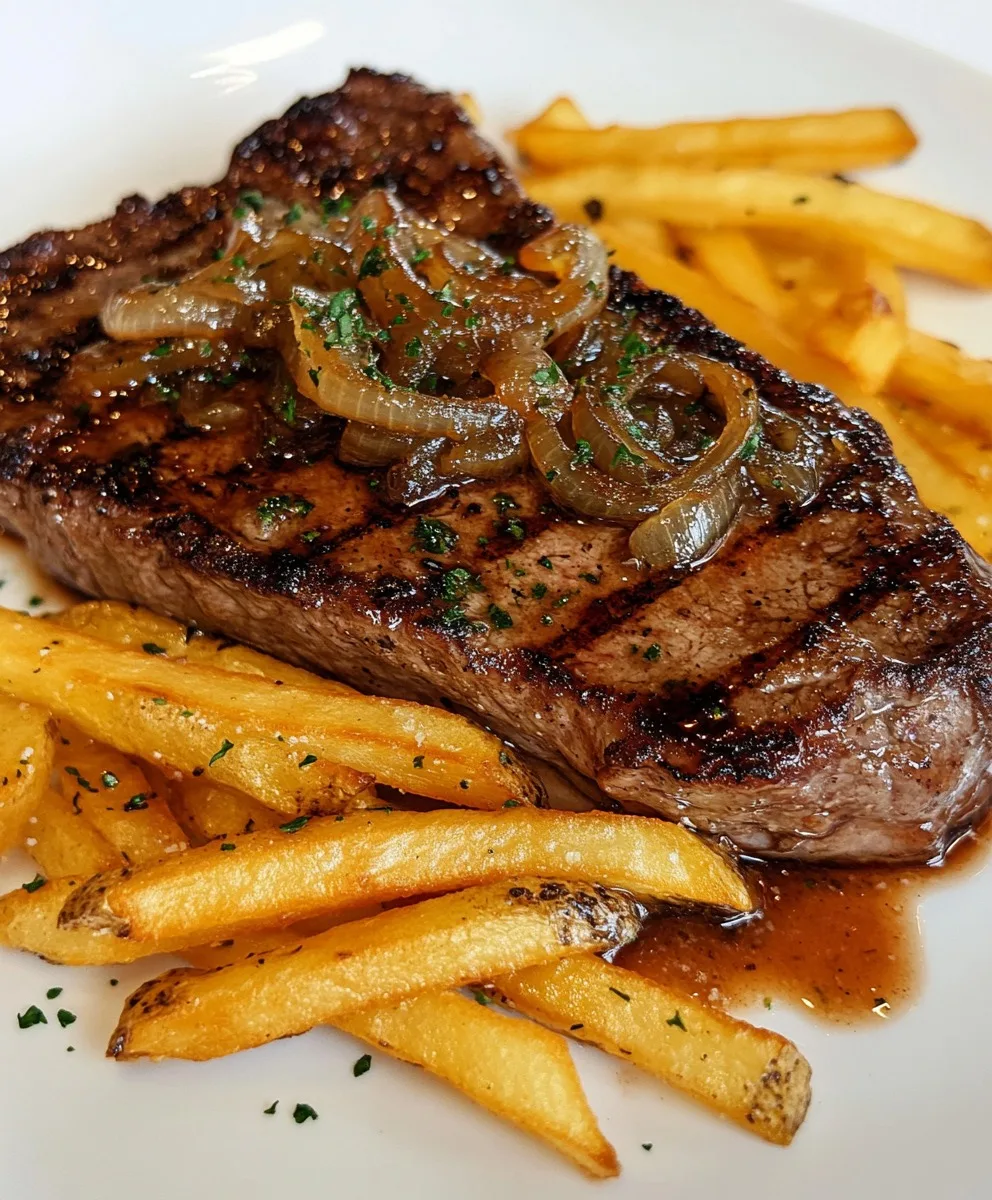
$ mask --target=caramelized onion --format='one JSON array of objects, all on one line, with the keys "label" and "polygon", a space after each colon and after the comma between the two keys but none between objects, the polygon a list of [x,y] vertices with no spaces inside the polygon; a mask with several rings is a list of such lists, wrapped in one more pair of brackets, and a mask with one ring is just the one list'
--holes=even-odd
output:
[{"label": "caramelized onion", "polygon": [[111,296],[106,302],[101,313],[101,323],[108,337],[124,341],[181,336],[208,336],[232,328],[243,305],[239,301],[206,294],[193,285],[156,286],[152,285]]},{"label": "caramelized onion", "polygon": [[408,455],[419,444],[417,439],[354,421],[349,421],[345,426],[338,448],[338,456],[342,461],[352,465],[367,467],[387,466]]},{"label": "caramelized onion", "polygon": [[300,352],[295,358],[292,370],[299,390],[321,407],[332,414],[400,433],[424,437],[442,436],[460,440],[510,423],[510,412],[505,406],[487,401],[431,396],[394,385],[372,362],[360,367],[355,358],[336,346],[328,345],[305,309],[295,303],[291,306],[295,334]]},{"label": "caramelized onion", "polygon": [[687,569],[697,565],[712,553],[729,531],[740,509],[743,487],[740,468],[724,476],[714,488],[705,494],[690,491],[668,504],[659,512],[640,523],[630,536],[629,545],[635,558],[657,568],[668,569]]}]

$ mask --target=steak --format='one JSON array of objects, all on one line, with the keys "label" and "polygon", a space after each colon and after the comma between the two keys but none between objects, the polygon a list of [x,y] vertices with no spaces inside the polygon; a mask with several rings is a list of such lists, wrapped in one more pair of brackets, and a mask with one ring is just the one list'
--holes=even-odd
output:
[{"label": "steak", "polygon": [[[108,219],[77,231],[41,233],[0,256],[0,524],[22,537],[45,568],[87,594],[127,599],[332,674],[364,690],[447,704],[469,712],[525,750],[599,786],[601,803],[680,820],[754,855],[840,861],[920,861],[940,856],[954,835],[977,820],[989,802],[992,700],[992,581],[989,570],[947,522],[924,508],[879,425],[816,386],[796,382],[671,297],[614,270],[609,304],[634,311],[642,330],[678,348],[729,363],[750,376],[765,401],[813,420],[835,437],[817,497],[797,511],[785,504],[747,515],[718,554],[692,571],[650,571],[630,561],[625,528],[577,519],[556,507],[533,471],[494,485],[466,483],[411,512],[388,505],[375,488],[377,474],[342,465],[334,455],[341,423],[311,407],[289,421],[280,414],[264,371],[235,372],[215,387],[245,418],[224,431],[192,424],[149,383],[125,395],[80,396],[66,370],[79,350],[102,337],[97,316],[105,296],[148,275],[165,279],[202,266],[226,242],[232,208],[246,187],[291,204],[381,184],[430,219],[510,250],[547,227],[551,216],[523,196],[511,174],[448,95],[428,93],[409,79],[360,70],[336,92],[301,101],[240,143],[220,184],[185,188],[155,204],[133,195]],[[450,604],[446,572],[457,565],[478,576],[484,590]],[[458,538],[445,549],[424,542],[422,516],[445,522]],[[259,504],[276,497],[284,519],[259,522]]]}]

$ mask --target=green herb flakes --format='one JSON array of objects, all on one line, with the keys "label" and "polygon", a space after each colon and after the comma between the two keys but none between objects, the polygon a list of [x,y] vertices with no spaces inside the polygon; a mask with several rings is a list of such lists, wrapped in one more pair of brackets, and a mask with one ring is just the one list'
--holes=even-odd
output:
[{"label": "green herb flakes", "polygon": [[75,1014],[65,1009],[59,1009],[56,1015],[61,1028],[65,1028],[75,1022],[77,1018]]},{"label": "green herb flakes", "polygon": [[211,757],[208,763],[208,767],[212,767],[219,761],[225,757],[230,750],[234,748],[234,743],[225,738],[220,747]]},{"label": "green herb flakes", "polygon": [[29,893],[34,893],[46,884],[47,880],[42,874],[37,874],[32,880],[21,885],[23,890]]},{"label": "green herb flakes", "polygon": [[684,1023],[679,1010],[676,1010],[673,1016],[665,1021],[667,1025],[676,1027],[683,1031],[686,1031],[686,1027]]},{"label": "green herb flakes", "polygon": [[490,604],[488,613],[492,626],[497,629],[506,629],[512,627],[513,623],[513,619],[506,611],[495,604]]},{"label": "green herb flakes", "polygon": [[419,517],[414,527],[413,536],[417,546],[425,552],[433,554],[442,554],[450,552],[457,544],[459,536],[454,529],[442,520],[431,518]]},{"label": "green herb flakes", "polygon": [[39,1024],[48,1024],[47,1019],[42,1011],[37,1006],[33,1005],[27,1008],[24,1013],[17,1014],[17,1021],[20,1029],[26,1029]]},{"label": "green herb flakes", "polygon": [[354,1077],[360,1077],[369,1071],[371,1067],[372,1061],[371,1055],[367,1053],[359,1058],[354,1064],[352,1069]]},{"label": "green herb flakes", "polygon": [[310,819],[308,815],[301,815],[278,827],[283,832],[292,834],[304,828],[308,823]]},{"label": "green herb flakes", "polygon": [[318,1117],[318,1113],[309,1104],[301,1103],[297,1103],[292,1114],[294,1120],[297,1124],[301,1124],[309,1120],[317,1121]]}]

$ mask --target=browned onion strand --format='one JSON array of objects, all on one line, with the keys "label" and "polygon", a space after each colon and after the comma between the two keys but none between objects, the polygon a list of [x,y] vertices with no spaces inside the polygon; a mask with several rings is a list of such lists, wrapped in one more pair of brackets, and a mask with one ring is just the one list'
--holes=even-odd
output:
[{"label": "browned onion strand", "polygon": [[222,256],[177,283],[150,284],[110,297],[101,315],[108,337],[134,343],[133,349],[100,349],[78,357],[69,374],[75,388],[129,388],[171,372],[183,373],[190,414],[206,425],[237,420],[230,403],[211,400],[201,357],[230,365],[244,348],[278,352],[303,398],[346,422],[337,452],[342,461],[362,467],[387,467],[384,494],[395,503],[411,505],[438,495],[453,482],[509,476],[532,460],[556,501],[580,514],[631,525],[630,546],[635,559],[658,568],[683,570],[702,562],[727,537],[743,507],[759,494],[776,503],[806,504],[818,490],[825,443],[803,419],[759,402],[752,380],[731,366],[647,342],[632,310],[606,310],[609,284],[606,249],[588,228],[556,226],[520,247],[515,260],[426,220],[383,189],[371,189],[353,204],[338,203],[322,214],[308,205],[285,206],[257,195],[241,202]]}]

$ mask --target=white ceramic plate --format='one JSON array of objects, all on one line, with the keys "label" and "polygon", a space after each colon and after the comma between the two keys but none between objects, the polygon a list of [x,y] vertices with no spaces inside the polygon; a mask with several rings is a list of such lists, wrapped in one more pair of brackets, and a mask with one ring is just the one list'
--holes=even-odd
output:
[{"label": "white ceramic plate", "polygon": [[[768,1147],[605,1056],[580,1048],[575,1052],[593,1104],[625,1165],[619,1181],[592,1185],[548,1152],[419,1073],[376,1054],[371,1072],[356,1081],[350,1069],[361,1048],[327,1030],[214,1063],[114,1066],[101,1055],[122,996],[159,964],[83,973],[4,953],[0,969],[0,1194],[7,1200],[101,1200],[116,1196],[260,1199],[281,1196],[573,1197],[799,1197],[805,1199],[943,1196],[971,1200],[990,1195],[986,1132],[992,1100],[992,1049],[987,1034],[992,972],[985,913],[992,907],[992,870],[931,893],[922,908],[929,976],[920,1002],[903,1018],[860,1033],[825,1029],[778,1005],[774,1025],[797,1040],[814,1064],[815,1099],[806,1125],[789,1151]],[[992,80],[909,44],[775,0],[698,0],[694,3],[512,0],[476,5],[288,0],[282,4],[173,1],[167,8],[107,0],[98,8],[66,2],[5,7],[0,19],[4,66],[0,246],[40,228],[77,225],[108,212],[120,196],[140,190],[154,196],[179,184],[216,178],[235,139],[303,94],[332,88],[350,63],[405,70],[436,86],[475,92],[494,131],[560,92],[572,92],[596,119],[641,120],[880,103],[902,107],[922,136],[923,149],[885,184],[992,220]],[[912,293],[916,321],[973,349],[992,354],[992,304],[986,299],[929,284]],[[19,1032],[14,1014],[39,1001],[49,986],[64,986],[59,1002],[79,1014],[70,1030],[51,1024]],[[0,562],[3,602],[20,608],[35,592],[53,598],[8,552]],[[4,888],[31,876],[26,859],[0,866]],[[314,1105],[320,1120],[297,1127],[287,1113],[298,1100]],[[261,1112],[276,1097],[282,1102],[275,1118]]]}]

